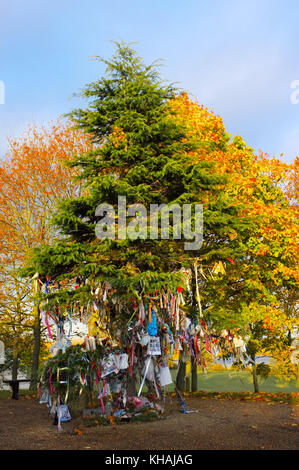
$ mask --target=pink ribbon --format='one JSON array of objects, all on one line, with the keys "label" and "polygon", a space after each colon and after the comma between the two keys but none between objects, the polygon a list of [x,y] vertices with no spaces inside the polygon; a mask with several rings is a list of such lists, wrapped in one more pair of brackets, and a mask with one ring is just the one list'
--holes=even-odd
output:
[{"label": "pink ribbon", "polygon": [[101,393],[99,383],[98,377],[96,377],[96,382],[98,390],[101,403],[103,415],[105,415],[105,409]]},{"label": "pink ribbon", "polygon": [[50,330],[49,324],[47,318],[45,318],[45,321],[47,328],[50,339],[53,339],[53,337]]}]

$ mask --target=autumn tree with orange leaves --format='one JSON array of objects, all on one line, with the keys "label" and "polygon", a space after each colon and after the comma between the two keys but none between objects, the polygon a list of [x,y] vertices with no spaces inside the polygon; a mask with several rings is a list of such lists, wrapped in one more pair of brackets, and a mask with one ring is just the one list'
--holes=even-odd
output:
[{"label": "autumn tree with orange leaves", "polygon": [[[229,329],[248,337],[254,362],[256,352],[272,355],[277,361],[276,374],[290,378],[298,377],[298,368],[290,362],[290,348],[293,334],[297,333],[298,323],[296,285],[298,281],[298,157],[293,163],[288,164],[261,152],[257,156],[239,135],[233,138],[227,133],[221,118],[203,106],[189,98],[187,94],[183,94],[172,101],[171,108],[176,111],[177,119],[186,125],[189,137],[199,144],[193,154],[194,161],[215,163],[215,170],[227,176],[228,185],[222,187],[233,205],[239,205],[239,218],[248,218],[252,221],[245,231],[229,233],[230,239],[235,248],[235,258],[219,259],[224,264],[226,274],[216,273],[207,260],[201,257],[199,261],[209,266],[201,278],[201,293],[203,304],[215,326]],[[207,196],[203,206],[208,208],[209,194]]]},{"label": "autumn tree with orange leaves", "polygon": [[[293,308],[287,310],[282,300],[286,293],[294,290],[298,280],[297,219],[296,192],[297,164],[287,165],[262,153],[258,155],[238,136],[231,138],[224,127],[222,119],[184,94],[178,95],[175,89],[162,87],[158,74],[140,61],[129,47],[117,44],[117,52],[112,61],[106,61],[108,77],[91,84],[82,93],[90,102],[88,109],[75,110],[70,116],[83,131],[90,133],[99,145],[94,153],[74,159],[73,166],[79,169],[89,191],[84,197],[64,200],[55,216],[56,225],[67,238],[61,243],[40,247],[32,258],[29,268],[31,274],[36,268],[59,278],[74,279],[78,274],[84,279],[91,279],[95,285],[108,278],[123,296],[135,298],[140,281],[146,294],[165,287],[166,279],[187,266],[200,276],[192,299],[197,298],[204,319],[219,338],[222,330],[228,330],[257,345],[257,349],[251,348],[251,358],[254,366],[256,352],[266,351],[287,363],[285,375],[289,378],[296,375],[297,371],[288,360],[290,339],[299,323]],[[204,242],[200,251],[188,256],[178,241],[145,242],[137,239],[134,244],[121,240],[95,242],[96,207],[101,203],[109,201],[116,205],[119,193],[126,195],[129,203],[202,203],[204,208]],[[51,298],[58,305],[62,299],[67,305],[74,295],[65,288]],[[81,292],[76,291],[76,299],[86,306],[91,299]]]},{"label": "autumn tree with orange leaves", "polygon": [[38,308],[36,283],[20,278],[18,270],[24,263],[31,249],[43,243],[50,243],[57,235],[55,228],[49,223],[58,201],[65,197],[80,196],[82,184],[74,179],[76,172],[66,164],[69,159],[91,150],[91,145],[88,136],[72,129],[69,123],[58,122],[46,128],[31,127],[23,138],[10,140],[7,155],[0,165],[0,313],[0,334],[7,342],[10,335],[10,345],[13,351],[13,378],[16,378],[18,359],[22,353],[25,339],[28,347],[28,336],[31,336],[32,361],[31,376],[31,385],[36,384],[39,359],[41,337],[40,332],[41,328]]}]

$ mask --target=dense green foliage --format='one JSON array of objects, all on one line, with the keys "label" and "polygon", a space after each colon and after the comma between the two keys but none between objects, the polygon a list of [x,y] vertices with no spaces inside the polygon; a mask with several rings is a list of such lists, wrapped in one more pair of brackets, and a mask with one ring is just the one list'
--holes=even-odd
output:
[{"label": "dense green foliage", "polygon": [[[85,183],[85,193],[79,198],[62,201],[53,221],[63,236],[55,245],[43,246],[35,250],[29,271],[38,272],[42,276],[48,275],[57,280],[74,279],[79,276],[83,281],[77,290],[60,289],[49,297],[60,304],[79,300],[85,306],[92,299],[91,290],[102,280],[108,280],[121,296],[132,299],[166,288],[175,289],[184,282],[180,269],[184,266],[192,266],[194,258],[198,256],[206,263],[236,255],[236,244],[228,239],[229,230],[240,230],[245,221],[238,218],[237,210],[224,196],[223,188],[226,183],[225,177],[216,173],[212,162],[195,162],[190,153],[201,142],[188,139],[183,124],[179,124],[169,106],[169,102],[180,92],[173,87],[162,83],[155,65],[146,66],[129,46],[118,43],[116,54],[111,61],[104,61],[107,67],[105,77],[87,86],[82,93],[89,103],[86,109],[76,109],[69,115],[77,127],[90,134],[97,145],[94,151],[73,159],[72,164],[80,169],[80,177]],[[185,239],[151,240],[148,231],[143,238],[131,239],[98,239],[95,234],[96,223],[100,219],[95,215],[98,204],[109,203],[116,208],[119,196],[126,196],[127,205],[141,203],[149,210],[151,204],[200,204],[207,195],[209,201],[204,213],[204,241],[200,252],[184,250]]]}]

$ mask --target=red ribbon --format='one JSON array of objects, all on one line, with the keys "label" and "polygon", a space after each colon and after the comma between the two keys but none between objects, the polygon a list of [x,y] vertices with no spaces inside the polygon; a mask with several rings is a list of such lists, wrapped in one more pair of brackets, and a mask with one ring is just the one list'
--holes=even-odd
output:
[{"label": "red ribbon", "polygon": [[50,339],[53,339],[53,337],[51,333],[51,332],[47,318],[45,318],[45,321],[47,328]]}]

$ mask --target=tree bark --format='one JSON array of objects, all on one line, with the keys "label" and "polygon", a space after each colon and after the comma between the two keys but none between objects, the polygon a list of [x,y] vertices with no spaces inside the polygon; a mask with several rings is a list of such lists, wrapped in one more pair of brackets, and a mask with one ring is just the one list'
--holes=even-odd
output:
[{"label": "tree bark", "polygon": [[191,375],[192,383],[191,388],[192,392],[196,392],[198,389],[198,384],[197,367],[197,363],[195,358],[193,357],[191,357]]},{"label": "tree bark", "polygon": [[191,382],[190,375],[186,377],[185,384],[185,391],[188,391],[189,393],[191,386]]},{"label": "tree bark", "polygon": [[40,321],[39,317],[35,319],[34,328],[33,332],[34,338],[33,350],[32,359],[31,371],[30,390],[35,390],[38,382],[38,370],[39,366],[40,344]]},{"label": "tree bark", "polygon": [[253,362],[252,369],[253,382],[254,388],[254,393],[259,393],[258,379],[256,371],[256,367],[255,356],[252,357],[254,364]]},{"label": "tree bark", "polygon": [[186,361],[185,363],[182,359],[182,355],[183,357],[182,351],[180,351],[179,365],[176,380],[176,385],[179,391],[185,392],[185,384],[186,366]]},{"label": "tree bark", "polygon": [[136,375],[133,373],[131,377],[130,372],[128,372],[127,381],[127,389],[126,389],[128,398],[129,397],[136,396]]},{"label": "tree bark", "polygon": [[37,298],[39,287],[38,280],[35,280],[33,285],[34,303],[35,301],[34,310],[34,321],[33,338],[34,336],[33,345],[33,351],[32,358],[31,371],[30,390],[32,391],[36,390],[36,388],[38,381],[38,375],[39,361],[41,340],[40,325],[40,317],[39,306]]},{"label": "tree bark", "polygon": [[13,354],[12,371],[12,380],[17,380],[18,372],[18,367],[19,359],[18,348],[16,343],[14,343],[13,348]]}]

